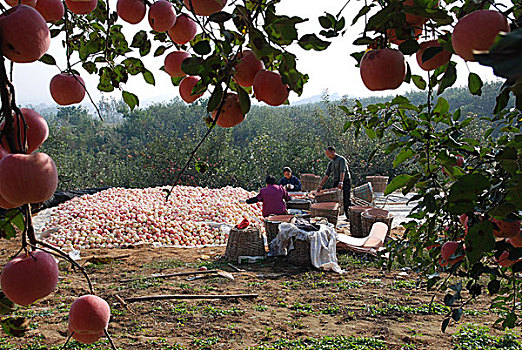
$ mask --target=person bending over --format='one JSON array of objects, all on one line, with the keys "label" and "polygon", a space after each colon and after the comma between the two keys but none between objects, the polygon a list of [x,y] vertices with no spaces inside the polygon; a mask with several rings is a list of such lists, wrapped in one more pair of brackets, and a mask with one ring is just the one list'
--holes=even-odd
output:
[{"label": "person bending over", "polygon": [[279,185],[283,186],[287,191],[300,191],[302,190],[302,186],[300,181],[297,177],[292,174],[292,172],[291,168],[287,167],[286,166],[283,170],[283,175],[284,175],[279,182]]},{"label": "person bending over", "polygon": [[283,215],[287,213],[286,201],[292,200],[291,198],[286,190],[282,186],[277,184],[276,177],[268,175],[266,179],[266,187],[262,188],[257,196],[250,198],[245,202],[248,204],[253,204],[259,202],[263,202],[263,206],[262,213],[264,217],[268,217],[270,215]]}]

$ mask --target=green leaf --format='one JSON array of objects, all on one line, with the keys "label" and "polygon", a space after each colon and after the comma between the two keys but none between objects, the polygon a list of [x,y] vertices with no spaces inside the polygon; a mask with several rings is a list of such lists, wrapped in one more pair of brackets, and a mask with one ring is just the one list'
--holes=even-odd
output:
[{"label": "green leaf", "polygon": [[97,70],[96,65],[95,63],[91,62],[84,62],[82,65],[83,68],[90,74],[96,73]]},{"label": "green leaf", "polygon": [[421,90],[425,90],[427,85],[426,81],[420,76],[418,75],[412,75],[411,78],[416,87],[420,89]]},{"label": "green leaf", "polygon": [[332,28],[335,25],[327,18],[329,17],[324,16],[320,16],[318,19],[321,26],[326,29]]},{"label": "green leaf", "polygon": [[470,73],[468,77],[468,87],[471,94],[481,96],[482,92],[483,83],[480,77],[475,73]]},{"label": "green leaf", "polygon": [[443,52],[444,51],[443,47],[439,46],[432,46],[430,47],[429,47],[423,52],[422,57],[422,61],[423,63],[431,59],[437,55],[438,54]]},{"label": "green leaf", "polygon": [[15,310],[15,306],[13,302],[6,297],[4,293],[0,291],[0,315],[3,315],[8,314]]},{"label": "green leaf", "polygon": [[448,101],[442,97],[439,97],[436,104],[433,109],[433,114],[437,114],[441,115],[442,114],[446,114],[449,112],[450,106]]},{"label": "green leaf", "polygon": [[409,159],[415,154],[413,150],[410,148],[403,148],[397,155],[394,160],[393,163],[393,167],[395,168],[399,165],[403,163],[405,161]]},{"label": "green leaf", "polygon": [[476,59],[480,64],[493,67],[494,74],[501,77],[506,78],[510,81],[515,81],[522,78],[522,30],[520,28],[506,34],[500,34],[494,44],[490,48],[488,53],[474,55]]},{"label": "green leaf", "polygon": [[314,34],[306,34],[300,38],[298,43],[302,48],[306,50],[310,50],[321,51],[327,49],[328,47],[331,43],[320,39]]},{"label": "green leaf", "polygon": [[202,58],[198,57],[190,57],[183,60],[181,67],[183,71],[189,75],[198,75],[202,74],[205,70],[204,62],[205,62]]},{"label": "green leaf", "polygon": [[199,55],[203,56],[208,54],[212,51],[211,50],[210,44],[208,40],[203,40],[201,41],[200,41],[193,46],[194,51]]},{"label": "green leaf", "polygon": [[447,66],[446,70],[443,76],[440,81],[439,86],[437,93],[439,95],[443,93],[447,88],[452,86],[455,82],[457,78],[456,62],[450,61]]},{"label": "green leaf", "polygon": [[483,254],[483,253],[491,251],[495,246],[495,238],[493,234],[493,227],[490,221],[484,221],[476,224],[470,227],[467,234],[465,238],[465,252],[467,257],[472,265],[479,261]]},{"label": "green leaf", "polygon": [[250,110],[251,104],[250,97],[248,94],[242,87],[238,86],[237,90],[241,109],[241,111],[245,116]]},{"label": "green leaf", "polygon": [[202,161],[197,161],[195,165],[195,167],[196,171],[202,174],[204,174],[208,169],[208,164],[206,162]]},{"label": "green leaf", "polygon": [[375,4],[369,4],[371,5],[367,5],[363,6],[359,12],[354,18],[352,22],[352,26],[363,16],[367,14],[371,9],[371,8],[375,6]]},{"label": "green leaf", "polygon": [[223,11],[212,14],[212,15],[209,16],[209,21],[217,23],[223,23],[233,18],[233,15],[229,13]]},{"label": "green leaf", "polygon": [[122,95],[124,102],[128,105],[131,110],[134,110],[135,107],[139,105],[139,101],[138,97],[134,94],[127,91],[122,91]]},{"label": "green leaf", "polygon": [[506,317],[503,322],[502,325],[503,328],[510,328],[510,329],[514,328],[516,324],[517,316],[515,312],[510,312]]},{"label": "green leaf", "polygon": [[53,56],[52,56],[48,54],[44,54],[39,60],[39,61],[49,65],[56,65],[56,61]]},{"label": "green leaf", "polygon": [[403,174],[404,175],[399,175],[393,178],[391,182],[388,184],[385,190],[384,195],[388,195],[401,188],[406,185],[406,184],[412,177],[411,175]]},{"label": "green leaf", "polygon": [[399,45],[399,49],[403,54],[407,55],[411,55],[417,52],[420,48],[420,47],[417,41],[413,39],[408,39],[403,42]]},{"label": "green leaf", "polygon": [[24,217],[22,211],[21,211],[17,209],[11,209],[13,210],[9,210],[6,216],[8,218],[10,218],[10,222],[15,225],[18,229],[23,230],[25,227]]},{"label": "green leaf", "polygon": [[494,109],[494,114],[498,114],[499,113],[504,109],[505,109],[509,102],[510,95],[510,91],[507,89],[503,89],[500,93],[496,98],[496,103]]},{"label": "green leaf", "polygon": [[214,90],[208,102],[207,107],[207,112],[211,112],[217,109],[219,106],[223,98],[223,90],[220,84],[218,84],[214,89]]},{"label": "green leaf", "polygon": [[153,75],[149,70],[145,70],[142,74],[144,79],[147,83],[151,85],[155,85],[155,79]]},{"label": "green leaf", "polygon": [[8,317],[0,319],[0,324],[5,333],[10,336],[17,337],[23,337],[29,329],[30,324],[29,320],[24,317]]},{"label": "green leaf", "polygon": [[165,52],[167,48],[166,47],[162,45],[163,46],[160,46],[156,49],[154,53],[154,57],[160,56]]},{"label": "green leaf", "polygon": [[462,214],[472,210],[479,195],[489,188],[490,184],[489,179],[480,174],[473,173],[465,175],[457,180],[451,187],[448,197],[449,207],[449,211],[453,214]]}]

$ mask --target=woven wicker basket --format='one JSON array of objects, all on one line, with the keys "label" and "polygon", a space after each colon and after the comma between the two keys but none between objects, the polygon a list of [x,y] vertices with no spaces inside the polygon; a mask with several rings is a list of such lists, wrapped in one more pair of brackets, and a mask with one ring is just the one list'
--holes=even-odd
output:
[{"label": "woven wicker basket", "polygon": [[310,209],[311,202],[310,200],[302,199],[293,199],[295,200],[288,201],[287,204],[287,208],[289,209],[308,210]]},{"label": "woven wicker basket", "polygon": [[300,180],[304,191],[311,191],[316,190],[319,186],[321,181],[321,177],[313,174],[302,174]]},{"label": "woven wicker basket", "polygon": [[374,209],[369,209],[365,211],[361,214],[362,228],[364,236],[368,236],[374,223],[377,222],[381,222],[385,223],[388,227],[387,235],[389,235],[392,227],[393,215],[386,210],[378,209],[372,208]]},{"label": "woven wicker basket", "polygon": [[228,260],[236,262],[239,256],[265,256],[266,252],[263,237],[260,228],[255,225],[250,225],[250,226],[242,230],[235,228],[231,229],[228,240],[225,255]]},{"label": "woven wicker basket", "polygon": [[342,200],[342,192],[341,190],[337,188],[332,188],[334,189],[328,189],[320,192],[315,195],[315,198],[318,203],[329,202],[336,202],[340,203]]},{"label": "woven wicker basket", "polygon": [[287,259],[288,262],[293,265],[303,267],[312,267],[311,257],[310,242],[296,239],[294,242],[294,249],[288,252]]},{"label": "woven wicker basket", "polygon": [[389,178],[388,176],[367,176],[366,178],[369,183],[371,183],[372,187],[375,192],[384,192],[388,182]]},{"label": "woven wicker basket", "polygon": [[350,234],[355,237],[364,237],[364,232],[362,226],[362,221],[361,214],[368,209],[370,209],[373,207],[365,206],[351,206],[348,211],[349,215],[350,230]]},{"label": "woven wicker basket", "polygon": [[273,215],[275,216],[270,216],[265,219],[265,229],[268,243],[269,243],[278,235],[279,231],[279,225],[284,222],[290,223],[295,221],[296,219],[294,216],[290,215],[276,215],[278,216]]},{"label": "woven wicker basket", "polygon": [[371,203],[373,202],[373,192],[371,183],[367,183],[365,184],[357,187],[353,189],[354,196],[356,197],[364,200]]},{"label": "woven wicker basket", "polygon": [[336,226],[337,224],[339,213],[339,202],[326,202],[324,203],[315,203],[311,205],[310,213],[312,217],[325,217],[328,221],[330,223]]}]

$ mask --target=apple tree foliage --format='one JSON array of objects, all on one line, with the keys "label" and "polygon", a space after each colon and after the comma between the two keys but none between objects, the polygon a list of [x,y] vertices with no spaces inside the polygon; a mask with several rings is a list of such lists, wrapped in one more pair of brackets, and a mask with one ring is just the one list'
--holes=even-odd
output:
[{"label": "apple tree foliage", "polygon": [[[482,8],[497,9],[507,16],[512,26],[512,33],[500,35],[490,51],[476,56],[480,64],[490,66],[505,82],[498,95],[490,129],[484,130],[487,143],[482,145],[461,131],[472,120],[451,107],[440,94],[456,82],[457,64],[463,64],[456,56],[448,63],[423,77],[408,70],[405,81],[426,92],[426,103],[414,105],[405,97],[399,96],[386,103],[364,106],[360,103],[350,106],[340,106],[346,114],[345,129],[353,128],[376,140],[387,138],[384,153],[398,152],[394,164],[410,164],[416,171],[398,176],[388,185],[387,193],[400,189],[405,193],[416,192],[412,199],[419,202],[412,212],[403,238],[395,241],[389,247],[390,259],[397,263],[410,266],[427,277],[428,289],[451,290],[443,299],[452,310],[443,321],[444,330],[451,320],[459,321],[464,306],[483,293],[495,295],[493,307],[501,311],[500,322],[506,327],[514,327],[520,317],[522,261],[502,269],[494,260],[506,249],[511,260],[522,258],[522,250],[511,247],[503,240],[495,240],[493,234],[494,226],[487,218],[492,217],[509,220],[519,219],[522,208],[522,135],[520,131],[522,103],[522,29],[517,28],[521,24],[522,4],[519,0],[511,0],[508,5],[491,1],[415,0],[410,7],[398,0],[366,1],[364,5],[339,2],[337,14],[323,13],[317,18],[308,19],[279,13],[277,0],[244,0],[235,2],[220,12],[207,17],[196,16],[180,1],[171,0],[178,14],[185,13],[197,22],[200,33],[187,45],[175,45],[166,34],[147,30],[137,30],[130,36],[125,33],[132,26],[118,20],[114,2],[99,0],[96,10],[86,15],[76,15],[67,10],[64,18],[50,27],[52,39],[63,43],[68,70],[82,69],[98,78],[97,89],[104,92],[120,90],[123,99],[132,110],[139,105],[138,93],[127,90],[124,84],[138,76],[150,85],[155,85],[155,75],[166,73],[150,71],[142,58],[152,56],[160,60],[172,49],[185,49],[193,55],[182,63],[182,69],[188,74],[202,78],[193,89],[198,93],[208,91],[210,95],[206,112],[218,110],[227,91],[237,91],[243,112],[249,112],[252,93],[251,88],[242,88],[231,79],[239,52],[249,47],[263,61],[265,68],[279,72],[291,91],[300,96],[309,76],[300,70],[297,55],[292,52],[297,45],[306,50],[326,51],[331,42],[346,34],[356,22],[364,21],[364,29],[353,43],[362,49],[352,53],[356,67],[366,47],[387,46],[387,29],[395,29],[398,38],[405,40],[398,48],[406,55],[412,55],[420,48],[405,20],[407,13],[427,18],[421,38],[426,39],[437,38],[444,49],[452,52],[451,31],[458,19],[469,13]],[[442,268],[438,265],[441,244],[449,240],[460,240],[466,259],[452,267]],[[14,225],[20,225],[21,213],[14,210],[0,220],[0,236],[10,237],[14,235]],[[468,78],[470,95],[480,95],[483,83],[478,75],[472,72]],[[318,33],[302,33],[298,26],[307,20],[318,21],[323,29]],[[462,214],[469,216],[469,229],[467,234],[457,218]],[[40,60],[47,64],[56,65],[56,59],[47,53]],[[441,271],[460,278],[461,282],[448,284],[449,279]],[[427,60],[438,52],[434,49],[425,51],[423,59]],[[459,154],[466,159],[462,166],[454,165]],[[205,171],[205,164],[196,163],[195,168]],[[173,78],[172,83],[179,86],[180,79]],[[356,5],[359,12],[349,13]],[[209,124],[209,133],[215,125]],[[515,105],[510,104],[514,95]],[[380,155],[375,151],[371,157]]]}]

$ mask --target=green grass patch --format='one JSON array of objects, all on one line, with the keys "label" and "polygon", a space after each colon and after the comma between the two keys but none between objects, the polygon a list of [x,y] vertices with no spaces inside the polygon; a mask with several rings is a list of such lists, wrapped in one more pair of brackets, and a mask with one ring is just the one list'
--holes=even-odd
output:
[{"label": "green grass patch", "polygon": [[518,334],[513,331],[508,331],[499,336],[492,335],[489,328],[485,326],[481,326],[474,324],[465,324],[459,328],[457,332],[453,335],[452,340],[454,345],[453,350],[460,350],[476,349],[487,350],[501,349],[505,350],[522,350],[522,343]]},{"label": "green grass patch", "polygon": [[310,338],[295,340],[290,340],[282,339],[270,344],[263,344],[247,348],[250,350],[286,350],[290,349],[295,350],[337,350],[341,349],[360,350],[384,350],[388,348],[384,341],[376,339],[347,336],[349,337],[341,336],[337,337]]}]

